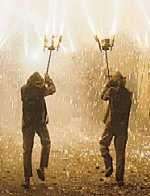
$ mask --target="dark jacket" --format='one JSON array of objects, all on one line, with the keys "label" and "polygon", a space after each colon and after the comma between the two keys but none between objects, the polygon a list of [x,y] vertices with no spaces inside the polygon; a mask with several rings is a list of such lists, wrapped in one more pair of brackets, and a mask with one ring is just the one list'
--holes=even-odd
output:
[{"label": "dark jacket", "polygon": [[23,127],[29,127],[31,126],[37,128],[35,127],[40,127],[46,125],[47,123],[47,111],[45,99],[45,96],[52,95],[56,90],[53,82],[51,80],[46,84],[38,85],[34,84],[32,85],[28,84],[28,83],[21,88],[21,97],[22,101],[23,123]]},{"label": "dark jacket", "polygon": [[107,85],[102,93],[101,98],[105,101],[109,101],[108,110],[105,119],[105,124],[115,128],[122,129],[122,131],[127,131],[129,119],[130,112],[132,100],[132,94],[127,88],[123,87],[107,87]]}]

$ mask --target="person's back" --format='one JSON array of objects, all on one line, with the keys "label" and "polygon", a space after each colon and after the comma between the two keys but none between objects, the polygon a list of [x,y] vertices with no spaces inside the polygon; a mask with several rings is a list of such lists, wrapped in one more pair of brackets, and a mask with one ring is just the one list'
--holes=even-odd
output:
[{"label": "person's back", "polygon": [[110,99],[110,105],[109,103],[110,111],[110,122],[112,126],[117,127],[122,127],[119,129],[114,129],[115,133],[113,134],[122,134],[120,133],[121,131],[123,135],[123,132],[127,131],[128,124],[129,120],[129,117],[131,105],[131,93],[128,89],[124,87],[121,87],[117,88],[117,87],[112,89],[112,95]]},{"label": "person's back", "polygon": [[44,124],[46,121],[47,110],[46,109],[46,105],[43,92],[43,88],[38,87],[34,86],[30,86],[27,85],[23,86],[21,90],[22,94],[23,108],[23,121],[26,126],[36,126],[38,127],[44,125]]},{"label": "person's back", "polygon": [[104,131],[100,140],[100,148],[101,154],[104,159],[105,169],[106,169],[105,174],[106,178],[112,175],[113,171],[113,160],[109,152],[109,147],[113,138],[114,138],[114,143],[116,154],[116,180],[118,185],[121,186],[124,184],[124,180],[125,160],[125,152],[128,136],[128,125],[131,106],[132,94],[125,86],[126,82],[126,78],[122,76],[121,72],[117,72],[113,75],[112,79],[108,82],[103,91],[101,96],[102,100],[107,101],[109,102],[108,109],[104,119],[105,127]]},{"label": "person's back", "polygon": [[44,181],[45,179],[45,174],[44,172],[48,165],[50,149],[50,145],[51,143],[48,130],[47,127],[47,111],[45,99],[44,97],[50,95],[54,94],[56,91],[55,85],[48,75],[45,76],[45,80],[42,78],[38,72],[35,72],[35,73],[31,75],[27,81],[27,83],[21,88],[22,110],[23,115],[22,118],[22,123],[23,143],[23,147],[24,151],[23,155],[24,165],[24,177],[25,179],[23,187],[28,188],[30,187],[30,177],[32,177],[32,150],[34,142],[34,137],[36,132],[40,138],[42,147],[40,165],[39,169],[37,169],[37,173],[39,178]]}]

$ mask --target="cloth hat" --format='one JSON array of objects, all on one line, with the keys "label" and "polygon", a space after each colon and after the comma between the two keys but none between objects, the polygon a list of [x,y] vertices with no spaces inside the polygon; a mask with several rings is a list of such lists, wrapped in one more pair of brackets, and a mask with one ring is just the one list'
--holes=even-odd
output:
[{"label": "cloth hat", "polygon": [[126,77],[121,74],[122,73],[118,71],[116,72],[112,75],[112,80],[116,81],[126,79]]},{"label": "cloth hat", "polygon": [[36,72],[32,74],[27,81],[27,84],[31,86],[43,86],[44,84],[44,80],[42,76],[37,72]]}]

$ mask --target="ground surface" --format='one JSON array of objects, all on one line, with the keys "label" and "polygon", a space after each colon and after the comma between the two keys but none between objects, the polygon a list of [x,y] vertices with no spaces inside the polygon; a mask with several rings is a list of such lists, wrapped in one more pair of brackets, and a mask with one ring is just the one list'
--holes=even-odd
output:
[{"label": "ground surface", "polygon": [[[150,156],[149,137],[140,135],[135,137],[131,135],[128,144],[127,153],[126,176],[125,175],[126,183],[125,188],[118,188],[115,184],[114,174],[110,179],[104,179],[103,167],[103,163],[99,153],[97,138],[90,139],[85,142],[79,142],[76,144],[62,146],[61,145],[55,146],[55,143],[52,144],[51,154],[49,167],[47,171],[47,179],[45,183],[41,183],[37,178],[35,171],[38,166],[39,154],[39,144],[35,145],[33,157],[34,163],[33,169],[34,173],[31,190],[27,192],[20,186],[22,182],[22,144],[12,136],[4,136],[0,136],[0,196],[6,196],[13,195],[20,196],[24,195],[31,196],[69,196],[91,196],[102,195],[107,196],[111,195],[117,196],[121,195],[134,196],[146,196],[150,195]],[[112,155],[115,157],[113,147],[112,145],[111,150]]]}]

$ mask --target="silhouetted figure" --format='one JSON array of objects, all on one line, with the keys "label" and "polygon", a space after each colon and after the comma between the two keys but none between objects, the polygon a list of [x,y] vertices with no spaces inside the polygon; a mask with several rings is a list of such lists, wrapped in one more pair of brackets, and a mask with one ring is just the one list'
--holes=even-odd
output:
[{"label": "silhouetted figure", "polygon": [[42,147],[41,154],[40,166],[37,170],[38,177],[43,181],[45,180],[45,176],[44,169],[48,167],[48,163],[50,150],[50,143],[51,145],[49,134],[47,127],[48,121],[47,111],[45,99],[46,96],[54,94],[56,90],[53,82],[47,74],[45,77],[45,81],[38,72],[35,72],[34,74],[30,76],[26,84],[21,88],[22,110],[23,114],[22,123],[23,143],[23,147],[24,153],[23,151],[24,173],[24,187],[29,189],[30,185],[30,177],[32,177],[32,150],[34,142],[34,137],[36,132],[40,138],[41,143]]},{"label": "silhouetted figure", "polygon": [[101,96],[102,100],[107,101],[109,102],[108,109],[108,110],[105,117],[105,129],[100,141],[100,149],[102,156],[104,159],[105,167],[106,171],[105,176],[108,177],[112,175],[113,171],[113,163],[112,158],[109,153],[109,147],[114,136],[114,143],[116,154],[116,179],[117,183],[119,186],[123,186],[124,182],[125,160],[125,153],[126,145],[128,137],[128,126],[130,111],[132,99],[132,94],[126,87],[125,89],[126,79],[120,72],[116,72],[112,77],[112,78],[108,83],[104,89]]}]

